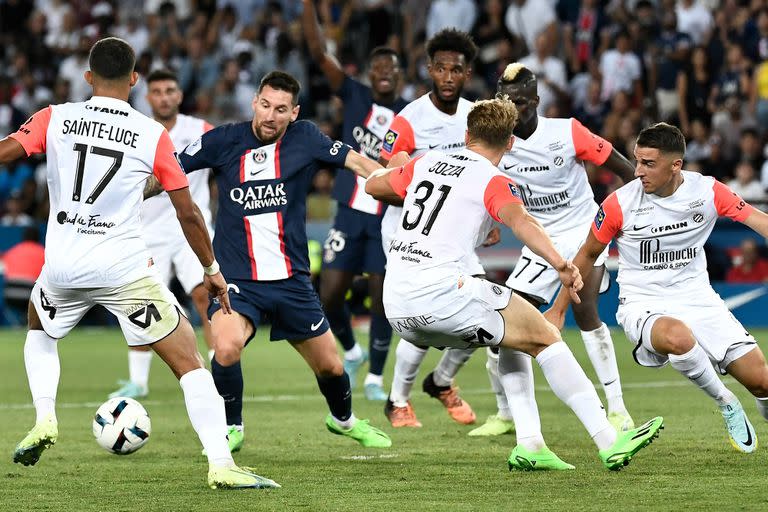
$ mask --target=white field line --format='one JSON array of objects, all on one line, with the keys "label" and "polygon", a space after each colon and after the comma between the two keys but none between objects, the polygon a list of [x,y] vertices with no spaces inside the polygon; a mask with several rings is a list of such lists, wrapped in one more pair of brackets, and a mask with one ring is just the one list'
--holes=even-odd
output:
[{"label": "white field line", "polygon": [[[242,401],[253,403],[282,402],[288,402],[308,400],[315,400],[320,392],[309,394],[283,395],[266,395],[244,396]],[[682,376],[680,379],[659,381],[641,382],[628,382],[622,383],[622,389],[642,389],[691,386]],[[88,408],[97,408],[104,402],[81,402],[77,403],[62,402],[55,404],[59,408],[69,409]],[[177,405],[183,402],[179,393],[179,400],[170,401],[150,400],[141,400],[142,404],[148,406],[156,406]],[[0,410],[32,409],[33,405],[29,403],[0,403]],[[462,389],[460,394],[467,395],[493,394],[490,388],[484,389]],[[547,386],[537,386],[535,391],[540,392],[551,391]],[[363,400],[362,393],[353,393],[358,400]],[[735,382],[733,379],[727,378],[723,381],[727,384]]]}]

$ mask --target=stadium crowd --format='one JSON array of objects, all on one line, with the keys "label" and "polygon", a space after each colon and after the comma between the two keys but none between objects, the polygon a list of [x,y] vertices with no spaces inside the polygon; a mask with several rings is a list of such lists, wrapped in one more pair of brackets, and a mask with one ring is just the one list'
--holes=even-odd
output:
[{"label": "stadium crowd", "polygon": [[[500,74],[509,62],[521,61],[539,76],[540,114],[555,117],[574,116],[629,157],[639,129],[661,119],[679,125],[687,139],[686,168],[717,177],[755,205],[765,205],[768,198],[768,0],[316,0],[317,11],[329,45],[347,72],[365,81],[364,63],[371,48],[388,44],[400,54],[403,70],[401,94],[409,102],[429,90],[424,41],[442,28],[454,26],[471,33],[480,50],[466,93],[469,99],[491,98]],[[251,118],[251,100],[261,78],[274,68],[289,72],[301,82],[301,117],[314,119],[323,131],[335,138],[340,130],[342,104],[333,96],[319,68],[312,61],[303,39],[300,0],[149,0],[129,2],[82,0],[0,0],[0,138],[12,133],[32,113],[49,104],[86,100],[90,90],[83,78],[90,46],[99,38],[112,34],[127,40],[137,52],[137,71],[142,75],[163,67],[177,71],[185,98],[180,111],[202,117],[214,125]],[[0,223],[5,226],[27,226],[48,218],[45,166],[35,158],[0,168]],[[329,193],[333,178],[330,170],[318,174],[308,212],[310,219],[329,219],[333,214]],[[613,174],[589,167],[590,177],[598,203],[619,184]],[[130,99],[135,108],[149,116],[145,82],[140,80]]]}]

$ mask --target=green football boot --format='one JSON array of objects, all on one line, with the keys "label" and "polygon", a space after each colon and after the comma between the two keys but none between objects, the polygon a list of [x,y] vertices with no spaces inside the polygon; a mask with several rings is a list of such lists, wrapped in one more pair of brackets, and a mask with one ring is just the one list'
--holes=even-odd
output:
[{"label": "green football boot", "polygon": [[623,432],[618,432],[616,440],[612,446],[598,452],[604,464],[609,470],[618,471],[624,466],[628,465],[633,456],[642,449],[647,446],[659,435],[660,431],[664,426],[662,417],[655,417],[637,428]]},{"label": "green football boot", "polygon": [[487,418],[484,424],[470,431],[467,435],[470,436],[486,437],[497,436],[507,434],[511,434],[515,432],[515,426],[513,420],[505,419],[497,415],[492,415]]},{"label": "green football boot", "polygon": [[574,470],[574,466],[563,461],[553,452],[546,446],[535,452],[528,450],[520,445],[517,445],[512,451],[507,461],[509,470],[532,471],[563,470]]},{"label": "green football boot", "polygon": [[251,468],[245,467],[221,467],[210,464],[208,475],[208,484],[211,489],[239,489],[254,488],[258,489],[275,488],[280,488],[281,486],[272,480],[255,474]]},{"label": "green football boot", "polygon": [[20,463],[26,466],[30,466],[37,463],[43,451],[56,443],[58,434],[57,422],[53,414],[35,425],[26,436],[16,447],[13,458],[13,463]]},{"label": "green football boot", "polygon": [[386,433],[375,427],[369,425],[369,420],[364,420],[358,419],[351,428],[345,429],[339,426],[333,418],[331,414],[328,414],[325,421],[327,429],[333,434],[346,436],[356,440],[364,447],[387,448],[392,445],[392,441]]}]

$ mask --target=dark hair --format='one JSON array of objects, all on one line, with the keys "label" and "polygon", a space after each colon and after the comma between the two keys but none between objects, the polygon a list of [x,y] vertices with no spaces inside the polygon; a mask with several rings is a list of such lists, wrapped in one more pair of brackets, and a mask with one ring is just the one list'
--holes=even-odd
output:
[{"label": "dark hair", "polygon": [[369,63],[374,59],[381,56],[394,56],[399,65],[399,56],[397,52],[393,49],[389,47],[385,46],[377,46],[370,51],[368,58]]},{"label": "dark hair", "polygon": [[680,130],[676,127],[666,123],[660,122],[644,128],[639,134],[636,143],[637,146],[657,149],[663,153],[669,153],[678,154],[682,157],[685,153],[686,147],[685,138]]},{"label": "dark hair", "polygon": [[265,76],[261,81],[258,91],[260,94],[265,86],[269,86],[274,89],[285,91],[291,93],[293,106],[298,104],[298,97],[300,90],[300,83],[291,75],[281,71],[272,71]]},{"label": "dark hair", "polygon": [[115,80],[129,77],[134,70],[136,60],[134,51],[128,43],[121,39],[113,37],[109,37],[97,41],[92,47],[89,54],[89,66],[92,73],[106,80]]},{"label": "dark hair", "polygon": [[177,75],[173,71],[166,69],[158,69],[149,73],[146,77],[146,82],[149,84],[153,82],[158,81],[170,80],[176,82],[178,85],[178,79]]},{"label": "dark hair", "polygon": [[477,55],[478,49],[469,33],[450,28],[439,31],[426,44],[426,50],[430,60],[434,59],[435,54],[440,51],[456,52],[464,55],[467,64],[471,64]]},{"label": "dark hair", "polygon": [[536,76],[530,69],[519,63],[510,63],[505,69],[498,81],[497,86],[503,86],[514,85],[526,87],[533,85],[535,90],[537,83]]}]

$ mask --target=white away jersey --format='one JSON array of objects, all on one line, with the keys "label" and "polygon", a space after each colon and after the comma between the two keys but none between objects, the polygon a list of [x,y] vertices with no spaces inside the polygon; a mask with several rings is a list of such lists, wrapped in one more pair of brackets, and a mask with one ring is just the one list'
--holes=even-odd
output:
[{"label": "white away jersey", "polygon": [[584,229],[591,222],[598,208],[583,164],[585,160],[602,166],[612,152],[611,143],[592,133],[577,120],[539,117],[537,128],[528,139],[515,137],[512,149],[504,155],[498,167],[518,184],[526,208],[542,225],[550,237],[554,238],[571,232],[575,229]]},{"label": "white away jersey", "polygon": [[522,204],[519,192],[513,181],[504,175],[485,158],[475,152],[465,149],[452,154],[431,151],[389,174],[391,186],[404,200],[403,213],[393,239],[389,242],[383,299],[387,316],[393,318],[437,311],[443,304],[436,303],[436,297],[451,296],[445,292],[456,288],[460,276],[470,273],[465,263],[473,254],[479,237],[487,232],[487,225],[498,218],[499,209],[509,203]]},{"label": "white away jersey", "polygon": [[[141,217],[143,228],[143,236],[151,252],[157,246],[166,246],[170,244],[183,244],[187,243],[180,225],[176,217],[176,213],[167,193],[163,192],[144,201],[141,207]],[[187,146],[214,127],[204,120],[185,115],[179,113],[175,124],[169,132],[170,137],[177,152],[181,152]],[[210,169],[205,169],[188,175],[190,192],[194,201],[200,209],[210,233],[212,224],[212,218],[210,206],[210,191],[208,183]]]},{"label": "white away jersey", "polygon": [[[407,105],[393,120],[382,144],[381,157],[389,161],[397,152],[404,151],[414,158],[434,149],[447,153],[457,152],[465,147],[466,120],[473,103],[460,97],[455,114],[449,115],[437,109],[430,99],[430,94],[425,94]],[[390,206],[386,211],[382,220],[382,238],[386,244],[393,234],[402,212],[402,208]],[[484,273],[476,255],[471,255],[474,275]]]},{"label": "white away jersey", "polygon": [[713,229],[717,216],[726,216],[742,223],[754,210],[725,185],[711,177],[694,172],[682,171],[684,181],[671,196],[661,197],[643,192],[641,180],[635,180],[614,192],[604,201],[594,220],[592,232],[599,241],[606,244],[615,238],[619,253],[619,270],[617,280],[620,286],[620,304],[652,298],[666,300],[671,298],[704,299],[715,293],[710,286],[706,269],[707,265],[703,247]]},{"label": "white away jersey", "polygon": [[163,126],[135,110],[126,102],[114,98],[95,96],[88,101],[49,106],[33,115],[12,137],[23,146],[27,154],[46,153],[50,209],[46,239],[44,274],[47,282],[54,286],[74,288],[114,287],[134,281],[149,274],[149,255],[143,240],[139,214],[146,179],[153,173],[166,191],[188,187],[188,181],[175,156],[172,142]]}]

